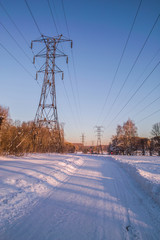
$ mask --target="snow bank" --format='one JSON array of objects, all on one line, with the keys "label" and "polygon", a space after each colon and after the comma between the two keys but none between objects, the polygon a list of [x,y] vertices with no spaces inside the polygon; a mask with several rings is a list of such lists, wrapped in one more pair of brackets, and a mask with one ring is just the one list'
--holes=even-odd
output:
[{"label": "snow bank", "polygon": [[47,154],[46,154],[31,154],[24,157],[0,157],[0,211],[1,215],[0,220],[0,227],[3,227],[6,221],[11,222],[16,219],[22,216],[31,208],[35,205],[39,198],[43,198],[50,193],[51,190],[69,178],[83,162],[82,157],[74,155]]},{"label": "snow bank", "polygon": [[160,157],[155,157],[137,156],[112,156],[113,159],[120,163],[123,168],[136,180],[141,187],[146,192],[160,205]]}]

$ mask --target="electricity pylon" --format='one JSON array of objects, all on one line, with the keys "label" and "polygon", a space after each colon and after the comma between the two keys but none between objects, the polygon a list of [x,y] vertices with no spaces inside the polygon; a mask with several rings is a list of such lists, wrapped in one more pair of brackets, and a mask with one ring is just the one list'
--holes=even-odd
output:
[{"label": "electricity pylon", "polygon": [[97,152],[99,155],[100,151],[102,155],[103,153],[101,142],[102,132],[103,126],[95,126],[97,134]]},{"label": "electricity pylon", "polygon": [[81,136],[82,147],[82,151],[83,153],[85,149],[84,144],[85,146],[85,136],[83,132]]},{"label": "electricity pylon", "polygon": [[83,148],[84,147],[85,137],[84,133],[82,133],[81,137],[82,143]]},{"label": "electricity pylon", "polygon": [[38,40],[33,40],[31,43],[31,48],[33,47],[33,43],[41,43],[43,48],[42,49],[39,53],[35,55],[33,59],[33,63],[35,63],[35,58],[39,57],[40,58],[45,58],[45,61],[41,67],[37,72],[36,75],[36,80],[38,76],[38,72],[44,74],[44,76],[41,93],[40,99],[38,107],[35,118],[35,122],[38,126],[43,127],[43,126],[48,128],[52,130],[57,134],[58,132],[58,136],[59,146],[61,145],[61,136],[60,125],[59,125],[57,109],[56,96],[55,77],[57,73],[61,73],[62,75],[62,81],[64,77],[64,74],[62,70],[57,66],[56,62],[56,58],[65,57],[66,59],[67,64],[68,62],[68,56],[62,52],[59,48],[59,44],[66,42],[71,42],[71,48],[72,46],[72,41],[63,37],[64,36],[60,35],[56,37],[50,37],[42,35],[40,39]]}]

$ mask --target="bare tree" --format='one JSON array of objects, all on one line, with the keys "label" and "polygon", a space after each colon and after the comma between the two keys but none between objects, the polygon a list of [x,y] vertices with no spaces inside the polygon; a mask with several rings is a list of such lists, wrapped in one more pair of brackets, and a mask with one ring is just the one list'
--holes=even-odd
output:
[{"label": "bare tree", "polygon": [[155,123],[152,128],[151,134],[155,137],[160,137],[160,121],[159,123]]},{"label": "bare tree", "polygon": [[160,122],[158,123],[156,123],[153,125],[151,133],[153,137],[152,139],[154,143],[155,149],[158,153],[159,157],[160,155]]},{"label": "bare tree", "polygon": [[116,131],[116,135],[112,137],[112,142],[111,146],[115,154],[133,154],[134,151],[137,150],[137,136],[138,136],[137,132],[137,128],[132,120],[128,119],[129,120],[122,125],[118,125]]},{"label": "bare tree", "polygon": [[127,122],[126,121],[123,125],[124,137],[124,141],[126,154],[130,154],[129,155],[133,154],[133,153],[135,150],[135,137],[139,136],[138,135],[137,132],[137,128],[132,120],[128,119]]}]

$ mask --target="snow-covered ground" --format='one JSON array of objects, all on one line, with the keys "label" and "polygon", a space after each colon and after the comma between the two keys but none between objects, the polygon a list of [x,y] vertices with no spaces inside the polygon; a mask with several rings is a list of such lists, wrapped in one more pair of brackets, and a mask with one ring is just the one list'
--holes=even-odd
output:
[{"label": "snow-covered ground", "polygon": [[117,156],[112,156],[112,158],[119,162],[124,169],[136,180],[141,187],[145,191],[160,205],[160,157],[154,156],[151,157],[147,156],[123,156],[115,155]]},{"label": "snow-covered ground", "polygon": [[0,228],[8,222],[12,223],[11,222],[20,217],[26,214],[40,198],[45,198],[49,194],[51,190],[57,186],[62,182],[66,181],[68,177],[74,173],[74,171],[84,162],[80,156],[52,154],[31,154],[23,157],[0,157]]},{"label": "snow-covered ground", "polygon": [[0,157],[0,177],[1,181],[0,186],[0,240],[59,240],[116,240],[159,240],[160,232],[160,207],[138,186],[133,177],[142,185],[143,189],[147,190],[147,183],[151,195],[159,197],[159,169],[160,163],[158,157],[127,157],[117,156],[72,154],[68,155],[52,154],[33,154],[23,157]]}]

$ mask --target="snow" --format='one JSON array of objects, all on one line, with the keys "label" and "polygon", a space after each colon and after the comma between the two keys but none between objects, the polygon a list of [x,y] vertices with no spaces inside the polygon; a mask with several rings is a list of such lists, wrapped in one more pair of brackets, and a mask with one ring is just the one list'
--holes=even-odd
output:
[{"label": "snow", "polygon": [[116,155],[111,157],[118,162],[134,179],[141,187],[146,193],[148,193],[160,206],[160,157],[154,156],[127,156]]},{"label": "snow", "polygon": [[82,158],[78,156],[67,155],[49,154],[32,154],[22,157],[0,157],[0,185],[1,189],[0,194],[0,211],[1,215],[0,220],[0,228],[7,222],[11,222],[20,217],[26,214],[29,209],[35,205],[39,198],[45,198],[50,192],[53,187],[56,187],[63,182],[66,181],[83,162]]},{"label": "snow", "polygon": [[57,239],[64,240],[89,240],[93,239],[100,240],[125,240],[134,239],[139,240],[148,239],[159,240],[160,232],[160,209],[157,203],[137,185],[140,183],[145,191],[146,187],[146,181],[150,183],[152,194],[159,194],[158,190],[159,182],[159,167],[160,163],[158,157],[138,157],[97,155],[69,154],[71,155],[49,154],[33,154],[22,157],[0,157],[0,177],[1,181],[0,186],[2,190],[0,193],[0,240],[57,240]]}]

